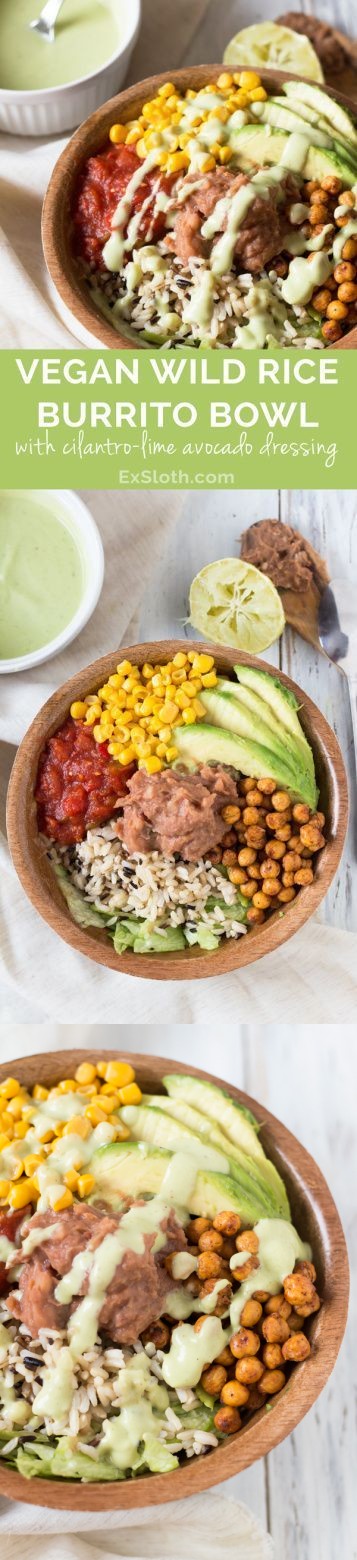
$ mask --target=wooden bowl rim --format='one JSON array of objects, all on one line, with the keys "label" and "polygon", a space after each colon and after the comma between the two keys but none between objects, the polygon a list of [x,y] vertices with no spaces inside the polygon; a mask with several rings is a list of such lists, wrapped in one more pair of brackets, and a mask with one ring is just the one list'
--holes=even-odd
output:
[{"label": "wooden bowl rim", "polygon": [[[102,345],[113,349],[148,350],[147,345],[133,332],[131,337],[114,329],[100,314],[91,299],[89,291],[77,276],[75,260],[69,255],[64,263],[60,238],[61,219],[74,185],[82,158],[98,148],[113,119],[130,119],[130,108],[139,99],[146,101],[169,78],[167,72],[162,72],[123,90],[89,116],[72,136],[57,160],[44,199],[42,215],[42,241],[45,260],[50,277],[65,306],[84,329]],[[222,63],[188,67],[168,72],[174,85],[184,88],[205,83],[208,74],[218,76],[222,71]],[[263,81],[274,86],[288,79],[299,81],[308,80],[295,73],[263,69],[259,73]],[[323,90],[356,116],[356,106],[349,97],[323,84]],[[334,344],[333,350],[353,349],[357,346],[357,326]]]},{"label": "wooden bowl rim", "polygon": [[[281,1173],[286,1173],[298,1195],[306,1205],[318,1229],[325,1270],[324,1281],[326,1303],[312,1320],[311,1332],[317,1351],[296,1367],[283,1391],[275,1398],[270,1413],[263,1411],[236,1435],[200,1459],[195,1459],[172,1473],[143,1475],[131,1481],[84,1485],[41,1479],[30,1481],[0,1464],[0,1493],[11,1499],[53,1508],[84,1510],[125,1509],[157,1504],[197,1493],[231,1477],[267,1454],[294,1430],[324,1388],[336,1361],[346,1326],[349,1291],[349,1265],[345,1238],[339,1214],[323,1174],[310,1154],[282,1122],[243,1091],[217,1076],[192,1066],[190,1072],[223,1088],[254,1112],[262,1124],[262,1142],[268,1134],[267,1148],[273,1146]],[[11,1061],[11,1069],[23,1082],[31,1082],[28,1069],[33,1072],[33,1080],[53,1082],[74,1069],[84,1059],[111,1060],[116,1056],[129,1061],[139,1074],[149,1072],[156,1086],[162,1072],[186,1072],[186,1064],[157,1056],[106,1049],[87,1050],[83,1048],[22,1057]],[[6,1061],[0,1067],[0,1079],[8,1074]]]},{"label": "wooden bowl rim", "polygon": [[[290,677],[279,671],[279,677],[303,702],[302,717],[306,713],[313,730],[313,746],[328,776],[332,790],[334,833],[324,848],[321,870],[317,870],[313,883],[300,890],[295,900],[284,908],[284,916],[276,911],[266,923],[208,953],[195,947],[174,953],[137,955],[130,951],[118,956],[104,933],[80,928],[72,919],[52,872],[39,847],[33,789],[40,753],[47,739],[61,725],[73,701],[92,689],[96,690],[107,677],[118,659],[129,658],[138,664],[170,658],[183,647],[214,654],[219,667],[229,673],[237,658],[237,652],[197,641],[164,640],[123,647],[95,661],[72,676],[42,706],[20,744],[10,778],[7,803],[7,828],[9,845],[15,869],[30,901],[50,926],[79,952],[120,973],[155,979],[192,979],[212,977],[246,965],[279,947],[310,918],[325,895],[336,872],[343,848],[348,819],[348,789],[342,755],[335,735],[314,703]],[[241,661],[272,673],[275,669],[263,659],[240,652]]]}]

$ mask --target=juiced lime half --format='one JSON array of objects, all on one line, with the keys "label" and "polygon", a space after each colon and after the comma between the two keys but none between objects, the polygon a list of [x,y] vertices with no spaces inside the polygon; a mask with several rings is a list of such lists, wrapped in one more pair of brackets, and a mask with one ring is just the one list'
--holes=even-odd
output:
[{"label": "juiced lime half", "polygon": [[321,65],[311,41],[306,37],[288,28],[272,22],[253,24],[233,36],[224,53],[224,63],[230,67],[251,66],[258,68],[269,67],[292,72],[318,82],[324,82],[324,77]]},{"label": "juiced lime half", "polygon": [[283,632],[285,620],[281,599],[272,581],[253,565],[236,558],[225,558],[205,566],[193,580],[190,590],[190,622],[202,635],[215,643],[258,654],[269,647]]}]

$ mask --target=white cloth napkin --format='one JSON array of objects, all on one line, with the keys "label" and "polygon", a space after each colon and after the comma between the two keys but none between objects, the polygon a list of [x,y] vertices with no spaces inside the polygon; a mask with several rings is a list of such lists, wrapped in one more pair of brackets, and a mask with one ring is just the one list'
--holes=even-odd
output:
[{"label": "white cloth napkin", "polygon": [[[233,1560],[274,1560],[274,1548],[271,1539],[247,1507],[213,1491],[184,1501],[170,1503],[161,1508],[145,1508],[130,1512],[102,1512],[98,1531],[94,1514],[72,1514],[60,1511],[61,1536],[58,1537],[59,1513],[38,1507],[13,1506],[10,1502],[0,1501],[0,1527],[3,1560],[107,1560],[113,1555],[129,1557],[133,1560],[193,1560],[217,1560],[217,1556],[224,1555]],[[40,1537],[45,1534],[58,1534],[51,1538]],[[79,1536],[85,1529],[86,1538]],[[13,1537],[2,1537],[9,1532]]]},{"label": "white cloth napkin", "polygon": [[[35,139],[2,134],[0,138],[0,255],[1,278],[0,299],[0,343],[3,348],[63,348],[76,346],[77,336],[71,332],[71,318],[57,297],[48,277],[42,253],[40,225],[42,201],[55,163],[68,138]],[[155,0],[143,0],[142,26],[130,67],[127,82],[136,82],[155,72],[180,66],[208,7],[208,0]]]}]

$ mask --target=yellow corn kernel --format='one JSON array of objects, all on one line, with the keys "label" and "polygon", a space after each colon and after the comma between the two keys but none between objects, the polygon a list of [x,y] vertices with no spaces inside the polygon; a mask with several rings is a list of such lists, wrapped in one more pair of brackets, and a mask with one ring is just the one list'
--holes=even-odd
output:
[{"label": "yellow corn kernel", "polygon": [[20,1093],[20,1085],[19,1081],[11,1077],[7,1077],[0,1085],[0,1097],[3,1096],[6,1100],[10,1100],[15,1096]]},{"label": "yellow corn kernel", "polygon": [[81,1090],[81,1096],[86,1098],[88,1102],[94,1097],[96,1097],[100,1087],[99,1080],[97,1079],[94,1084],[82,1085]]},{"label": "yellow corn kernel", "polygon": [[10,1137],[5,1133],[0,1132],[0,1152],[1,1152],[10,1145]]},{"label": "yellow corn kernel", "polygon": [[189,700],[194,699],[200,691],[201,685],[201,680],[197,678],[195,674],[195,677],[191,679],[185,685],[185,691]]},{"label": "yellow corn kernel", "polygon": [[238,89],[235,94],[234,103],[234,109],[238,108],[245,109],[249,104],[250,99],[247,92],[242,89]]},{"label": "yellow corn kernel", "polygon": [[189,158],[184,150],[181,151],[177,150],[173,154],[169,155],[167,163],[167,170],[169,174],[172,174],[183,170],[189,166]]},{"label": "yellow corn kernel", "polygon": [[72,1192],[77,1191],[78,1183],[78,1175],[74,1168],[65,1173],[64,1178],[64,1182],[66,1187]]},{"label": "yellow corn kernel", "polygon": [[189,706],[190,700],[185,688],[181,688],[177,691],[176,698],[176,702],[179,706],[179,710],[182,711]]},{"label": "yellow corn kernel", "polygon": [[89,1084],[93,1083],[96,1077],[96,1066],[88,1062],[81,1063],[76,1071],[75,1076],[76,1082],[80,1084]]},{"label": "yellow corn kernel", "polygon": [[[63,1135],[70,1135],[74,1134],[86,1140],[90,1132],[90,1126],[85,1115],[79,1115],[73,1117],[67,1122],[63,1128]],[[87,1108],[86,1115],[88,1112],[88,1106]]]},{"label": "yellow corn kernel", "polygon": [[22,1115],[22,1099],[18,1096],[13,1096],[15,1097],[7,1102],[7,1112],[13,1120],[19,1120]]},{"label": "yellow corn kernel", "polygon": [[133,1081],[120,1088],[120,1098],[121,1104],[139,1104],[142,1099],[142,1093],[137,1083]]},{"label": "yellow corn kernel", "polygon": [[176,668],[180,669],[184,669],[187,664],[187,655],[183,652],[177,652],[173,659],[173,664]]},{"label": "yellow corn kernel", "polygon": [[55,1136],[55,1131],[51,1128],[45,1128],[43,1129],[38,1129],[37,1134],[42,1145],[52,1142]]},{"label": "yellow corn kernel", "polygon": [[98,1104],[105,1115],[110,1116],[118,1107],[120,1102],[118,1094],[107,1094],[103,1095],[103,1091],[101,1091],[98,1100]]},{"label": "yellow corn kernel", "polygon": [[253,92],[254,87],[261,87],[261,81],[260,76],[257,76],[256,70],[242,70],[240,76],[240,81],[239,83],[240,87],[245,87],[246,92]]},{"label": "yellow corn kernel", "polygon": [[165,742],[161,742],[157,744],[156,753],[158,758],[165,758],[166,754],[166,746]]},{"label": "yellow corn kernel", "polygon": [[83,701],[74,701],[70,707],[70,714],[74,720],[80,720],[84,718],[87,712],[87,704]]},{"label": "yellow corn kernel", "polygon": [[20,1121],[16,1121],[14,1125],[14,1139],[21,1140],[27,1136],[28,1127],[26,1122]]},{"label": "yellow corn kernel", "polygon": [[11,1181],[18,1181],[22,1175],[23,1167],[22,1161],[19,1157],[19,1159],[15,1159],[12,1163],[12,1167],[10,1173],[10,1177]]},{"label": "yellow corn kernel", "polygon": [[200,674],[205,674],[211,671],[214,667],[214,657],[208,654],[202,654],[198,654],[194,664],[197,668]]},{"label": "yellow corn kernel", "polygon": [[164,99],[164,100],[170,97],[176,90],[171,82],[166,83],[158,89],[158,97]]},{"label": "yellow corn kernel", "polygon": [[59,1212],[73,1205],[73,1192],[67,1187],[58,1186],[58,1194],[54,1199],[50,1198],[51,1204],[54,1212]]},{"label": "yellow corn kernel", "polygon": [[111,126],[109,133],[109,138],[114,145],[119,144],[125,141],[127,132],[127,126],[119,123]]},{"label": "yellow corn kernel", "polygon": [[161,759],[155,755],[146,757],[143,761],[143,766],[148,774],[151,774],[162,771],[163,765]]},{"label": "yellow corn kernel", "polygon": [[77,1086],[75,1078],[66,1078],[61,1080],[57,1087],[60,1094],[63,1094],[71,1092],[76,1092]]},{"label": "yellow corn kernel", "polygon": [[148,663],[144,663],[141,672],[142,677],[146,680],[148,680],[152,678],[154,671],[154,667]]},{"label": "yellow corn kernel", "polygon": [[159,715],[164,723],[168,723],[170,726],[176,719],[179,713],[179,708],[176,702],[168,700],[168,702],[163,705],[159,711]]},{"label": "yellow corn kernel", "polygon": [[142,135],[138,141],[137,140],[136,147],[136,151],[139,158],[145,160],[147,153],[147,147],[145,138]]},{"label": "yellow corn kernel", "polygon": [[36,1171],[43,1162],[43,1156],[36,1154],[29,1154],[23,1162],[23,1168],[27,1177],[32,1177]]},{"label": "yellow corn kernel", "polygon": [[206,688],[216,686],[217,682],[217,673],[213,671],[202,675],[202,686]]},{"label": "yellow corn kernel", "polygon": [[119,1089],[135,1081],[135,1073],[132,1065],[125,1061],[119,1060],[110,1060],[109,1062],[102,1064],[106,1069],[105,1076],[106,1082],[113,1085]]},{"label": "yellow corn kernel", "polygon": [[255,89],[249,92],[248,97],[249,102],[265,101],[268,95],[265,89],[261,85]]},{"label": "yellow corn kernel", "polygon": [[93,1102],[86,1109],[85,1114],[93,1127],[104,1121],[106,1119],[105,1112],[98,1104]]},{"label": "yellow corn kernel", "polygon": [[224,164],[228,163],[231,159],[233,154],[233,148],[229,146],[225,146],[220,148],[219,152],[218,157],[220,164]]},{"label": "yellow corn kernel", "polygon": [[208,156],[201,165],[200,172],[205,173],[209,172],[214,170],[216,165],[215,162],[215,158],[212,156]]},{"label": "yellow corn kernel", "polygon": [[64,1128],[64,1124],[62,1123],[57,1123],[54,1128],[55,1138],[60,1138],[63,1134]]},{"label": "yellow corn kernel", "polygon": [[93,708],[88,710],[85,720],[85,724],[90,727],[94,725],[98,718],[98,711]]},{"label": "yellow corn kernel", "polygon": [[141,137],[142,133],[142,126],[137,128],[132,128],[126,136],[125,140],[125,144],[129,146],[131,145],[135,145]]},{"label": "yellow corn kernel", "polygon": [[10,1181],[3,1178],[0,1182],[0,1199],[7,1199],[9,1196],[11,1185]]},{"label": "yellow corn kernel", "polygon": [[13,1133],[14,1126],[11,1115],[5,1110],[0,1117],[0,1127],[1,1131],[5,1131],[12,1139]]},{"label": "yellow corn kernel", "polygon": [[82,1198],[88,1197],[93,1190],[95,1185],[95,1177],[88,1173],[77,1177],[77,1187],[78,1195]]},{"label": "yellow corn kernel", "polygon": [[216,142],[211,145],[210,150],[212,156],[214,157],[215,161],[219,160],[221,147],[220,148],[220,143]]},{"label": "yellow corn kernel", "polygon": [[205,717],[207,713],[204,705],[200,701],[197,697],[193,702],[191,707],[194,711],[197,719],[201,719]]},{"label": "yellow corn kernel", "polygon": [[182,711],[182,720],[185,725],[190,724],[195,724],[196,718],[193,707],[190,706]]},{"label": "yellow corn kernel", "polygon": [[217,81],[217,87],[221,90],[225,90],[230,88],[233,84],[233,75],[227,72],[222,72]]},{"label": "yellow corn kernel", "polygon": [[33,1178],[25,1178],[9,1191],[9,1204],[13,1210],[18,1210],[24,1208],[30,1202],[37,1201],[38,1195],[38,1188],[35,1184]]},{"label": "yellow corn kernel", "polygon": [[[116,673],[123,676],[129,675],[133,669],[132,663],[128,659],[124,659],[123,661],[117,664],[116,669]],[[100,693],[103,690],[99,690]]]},{"label": "yellow corn kernel", "polygon": [[168,763],[173,763],[178,756],[178,750],[176,746],[173,745],[166,748],[166,759]]},{"label": "yellow corn kernel", "polygon": [[97,1073],[99,1078],[103,1078],[107,1081],[107,1074],[108,1062],[104,1061],[97,1062]]}]

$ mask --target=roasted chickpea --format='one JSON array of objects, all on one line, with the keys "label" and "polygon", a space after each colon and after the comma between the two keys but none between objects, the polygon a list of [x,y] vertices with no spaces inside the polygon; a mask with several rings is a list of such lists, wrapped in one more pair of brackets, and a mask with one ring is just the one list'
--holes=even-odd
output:
[{"label": "roasted chickpea", "polygon": [[257,855],[257,851],[251,847],[246,847],[239,851],[238,856],[238,862],[240,866],[245,867],[252,865],[256,862]]},{"label": "roasted chickpea", "polygon": [[266,1315],[278,1315],[286,1320],[291,1316],[292,1307],[285,1298],[283,1290],[278,1294],[270,1297],[266,1305]]},{"label": "roasted chickpea", "polygon": [[279,827],[279,828],[276,832],[276,838],[280,841],[286,842],[290,840],[291,834],[291,824],[287,823]]},{"label": "roasted chickpea", "polygon": [[285,1375],[283,1370],[275,1369],[277,1370],[265,1370],[263,1375],[258,1385],[258,1391],[265,1395],[273,1395],[279,1392],[285,1385]]},{"label": "roasted chickpea", "polygon": [[279,863],[273,860],[263,861],[260,869],[262,878],[278,878],[280,870]]},{"label": "roasted chickpea", "polygon": [[225,866],[235,866],[238,860],[237,852],[231,849],[224,849],[222,857],[222,864]]},{"label": "roasted chickpea", "polygon": [[276,1369],[283,1365],[283,1354],[281,1346],[277,1343],[275,1344],[271,1343],[265,1345],[262,1352],[262,1359],[267,1369],[275,1370]]},{"label": "roasted chickpea", "polygon": [[267,1303],[270,1297],[268,1291],[261,1290],[257,1289],[258,1290],[254,1291],[253,1298],[259,1301],[263,1306]]},{"label": "roasted chickpea", "polygon": [[[238,866],[230,870],[229,874],[230,880],[234,882],[237,885],[242,886],[245,881],[246,883],[246,871],[248,870]],[[231,871],[234,870],[234,877],[231,876]]]},{"label": "roasted chickpea", "polygon": [[226,1370],[223,1366],[216,1363],[203,1372],[200,1384],[205,1391],[213,1396],[220,1396],[222,1390],[227,1380],[227,1374]]},{"label": "roasted chickpea", "polygon": [[314,1284],[316,1280],[316,1269],[313,1263],[306,1259],[301,1259],[296,1262],[295,1267],[295,1272],[299,1272],[304,1274],[311,1279]]},{"label": "roasted chickpea", "polygon": [[229,1345],[226,1345],[217,1357],[216,1364],[222,1365],[227,1369],[231,1369],[233,1364],[232,1356],[231,1351]]},{"label": "roasted chickpea", "polygon": [[313,296],[311,301],[314,308],[317,312],[326,315],[328,306],[331,300],[331,296],[330,291],[325,288],[317,291]]},{"label": "roasted chickpea", "polygon": [[205,1251],[199,1254],[198,1260],[197,1271],[199,1279],[203,1281],[209,1278],[217,1278],[222,1276],[222,1263],[220,1258],[215,1251]]},{"label": "roasted chickpea", "polygon": [[230,1338],[230,1346],[231,1352],[237,1360],[247,1356],[253,1356],[259,1352],[260,1346],[260,1339],[258,1334],[251,1329],[242,1327]]},{"label": "roasted chickpea", "polygon": [[338,299],[345,304],[349,304],[356,301],[357,297],[357,285],[352,282],[345,282],[338,286]]},{"label": "roasted chickpea", "polygon": [[186,1230],[187,1238],[190,1244],[197,1245],[199,1239],[203,1232],[211,1228],[211,1221],[202,1217],[197,1217],[196,1219],[190,1220]]},{"label": "roasted chickpea", "polygon": [[332,343],[333,343],[339,339],[342,333],[340,324],[337,320],[333,320],[329,318],[323,324],[321,333],[324,339]]},{"label": "roasted chickpea", "polygon": [[209,1251],[218,1252],[221,1250],[223,1243],[223,1238],[221,1233],[216,1229],[213,1228],[206,1231],[201,1234],[198,1241],[199,1251],[201,1252]]},{"label": "roasted chickpea", "polygon": [[268,896],[264,891],[258,890],[254,893],[253,900],[253,906],[259,911],[263,911],[269,908],[270,901]]},{"label": "roasted chickpea", "polygon": [[275,790],[275,783],[272,779],[268,778],[262,778],[257,781],[257,790],[263,794],[268,796],[272,795]]},{"label": "roasted chickpea", "polygon": [[250,790],[252,785],[252,781],[251,777],[249,778],[241,778],[239,785],[240,790],[246,795]]},{"label": "roasted chickpea", "polygon": [[261,1320],[262,1314],[262,1306],[258,1300],[250,1299],[246,1303],[241,1313],[241,1325],[245,1328],[253,1328]]},{"label": "roasted chickpea", "polygon": [[294,820],[300,824],[298,825],[308,822],[310,815],[310,811],[309,807],[305,804],[301,803],[295,803],[292,810]]},{"label": "roasted chickpea", "polygon": [[277,1343],[282,1344],[289,1336],[289,1326],[287,1321],[278,1314],[265,1316],[262,1326],[262,1330],[263,1336],[267,1343]]},{"label": "roasted chickpea", "polygon": [[332,175],[325,175],[321,180],[321,188],[325,191],[332,195],[339,195],[341,190],[341,180]]},{"label": "roasted chickpea", "polygon": [[284,1293],[288,1301],[294,1307],[308,1305],[315,1302],[316,1292],[313,1282],[310,1276],[304,1273],[298,1272],[294,1272],[286,1277],[284,1281]]},{"label": "roasted chickpea", "polygon": [[245,1356],[237,1363],[235,1371],[235,1379],[247,1387],[254,1385],[260,1380],[263,1374],[263,1365],[257,1357]]},{"label": "roasted chickpea", "polygon": [[302,826],[300,832],[302,844],[307,847],[313,852],[321,849],[325,842],[324,836],[316,825],[312,823],[307,824]]},{"label": "roasted chickpea", "polygon": [[341,261],[336,267],[334,271],[334,278],[337,284],[340,285],[347,282],[354,282],[356,274],[356,266],[347,261]]},{"label": "roasted chickpea", "polygon": [[238,1251],[246,1250],[251,1254],[257,1253],[259,1249],[259,1239],[254,1230],[248,1230],[248,1229],[237,1235],[235,1244]]},{"label": "roasted chickpea", "polygon": [[277,896],[280,902],[288,904],[296,897],[296,890],[292,887],[283,887]]},{"label": "roasted chickpea", "polygon": [[342,302],[341,302],[339,298],[331,301],[327,310],[327,319],[335,321],[340,321],[346,318],[348,314],[348,309],[346,304]]},{"label": "roasted chickpea", "polygon": [[278,895],[279,890],[281,886],[280,879],[274,878],[265,878],[264,881],[264,893],[268,896],[270,900]]},{"label": "roasted chickpea", "polygon": [[306,194],[310,197],[320,190],[320,186],[319,181],[315,180],[311,180],[306,182],[305,188]]},{"label": "roasted chickpea", "polygon": [[249,1393],[248,1388],[234,1379],[225,1383],[222,1389],[220,1396],[220,1402],[227,1406],[242,1407],[248,1401]]},{"label": "roasted chickpea", "polygon": [[274,833],[286,825],[289,826],[289,838],[291,832],[290,815],[288,811],[285,811],[282,815],[277,811],[272,813],[267,813],[266,818],[266,823],[270,830]]},{"label": "roasted chickpea", "polygon": [[222,1235],[235,1237],[239,1232],[241,1221],[238,1215],[230,1211],[222,1211],[215,1216],[212,1227]]},{"label": "roasted chickpea", "polygon": [[257,787],[248,792],[247,793],[247,805],[261,808],[262,797],[260,792]]},{"label": "roasted chickpea", "polygon": [[247,912],[246,918],[248,923],[254,925],[258,925],[263,923],[265,918],[264,909],[261,909],[253,903]]},{"label": "roasted chickpea", "polygon": [[287,1361],[292,1361],[296,1362],[307,1358],[311,1352],[311,1347],[308,1339],[303,1332],[297,1332],[294,1336],[289,1338],[283,1345],[282,1350],[283,1358]]},{"label": "roasted chickpea", "polygon": [[247,1253],[247,1260],[244,1264],[240,1265],[234,1270],[232,1270],[232,1277],[235,1282],[241,1282],[248,1277],[258,1267],[259,1263],[258,1258],[255,1256],[248,1257]]},{"label": "roasted chickpea", "polygon": [[[254,897],[256,890],[256,883],[252,880],[246,879],[240,884],[243,897],[249,899]],[[228,875],[231,882],[237,882],[234,873],[235,869],[229,869]]]},{"label": "roasted chickpea", "polygon": [[352,237],[345,241],[342,251],[342,259],[349,261],[357,259],[357,237]]},{"label": "roasted chickpea", "polygon": [[214,849],[211,848],[209,852],[205,856],[205,860],[207,860],[213,865],[220,865],[222,861],[222,857],[223,853],[220,847],[217,847]]},{"label": "roasted chickpea", "polygon": [[314,875],[312,869],[307,867],[302,867],[295,873],[293,881],[295,885],[299,886],[306,886],[312,883],[314,879]]},{"label": "roasted chickpea", "polygon": [[294,874],[290,873],[283,872],[282,877],[282,884],[280,885],[284,888],[291,888],[294,884]]},{"label": "roasted chickpea", "polygon": [[312,227],[316,227],[316,225],[324,225],[326,221],[326,210],[324,205],[318,205],[317,201],[310,205],[309,220]]},{"label": "roasted chickpea", "polygon": [[268,841],[265,847],[265,853],[269,860],[278,861],[283,859],[285,852],[285,847],[283,842],[282,842],[276,838]]},{"label": "roasted chickpea", "polygon": [[301,1321],[300,1317],[297,1312],[292,1311],[291,1316],[289,1322],[290,1333],[295,1333],[301,1331]]},{"label": "roasted chickpea", "polygon": [[296,1312],[297,1316],[305,1319],[319,1311],[321,1306],[321,1302],[319,1298],[315,1292],[315,1300],[311,1304],[307,1304],[304,1306],[296,1306]]},{"label": "roasted chickpea", "polygon": [[243,822],[245,826],[249,826],[261,823],[261,814],[259,808],[247,806],[243,811]]},{"label": "roasted chickpea", "polygon": [[274,810],[281,812],[286,812],[290,807],[290,799],[288,793],[282,790],[276,790],[272,797],[272,805]]},{"label": "roasted chickpea", "polygon": [[290,850],[290,847],[283,858],[283,868],[285,872],[292,873],[299,870],[301,864],[301,857],[299,853]]},{"label": "roasted chickpea", "polygon": [[151,1343],[154,1344],[156,1349],[164,1350],[168,1345],[170,1341],[170,1328],[163,1320],[159,1320],[148,1328],[141,1334],[141,1340],[144,1346]]},{"label": "roasted chickpea", "polygon": [[261,878],[261,864],[257,863],[251,866],[248,866],[247,871],[248,877],[254,880],[258,883]]},{"label": "roasted chickpea", "polygon": [[255,825],[247,827],[246,833],[246,839],[249,845],[251,845],[255,848],[260,848],[265,844],[266,836],[265,828]]},{"label": "roasted chickpea", "polygon": [[214,1417],[214,1423],[216,1430],[222,1434],[227,1435],[237,1432],[241,1427],[241,1417],[238,1409],[231,1406],[223,1405],[217,1412]]},{"label": "roasted chickpea", "polygon": [[329,193],[323,189],[322,185],[317,185],[311,192],[310,202],[313,204],[324,205],[329,205]]}]

